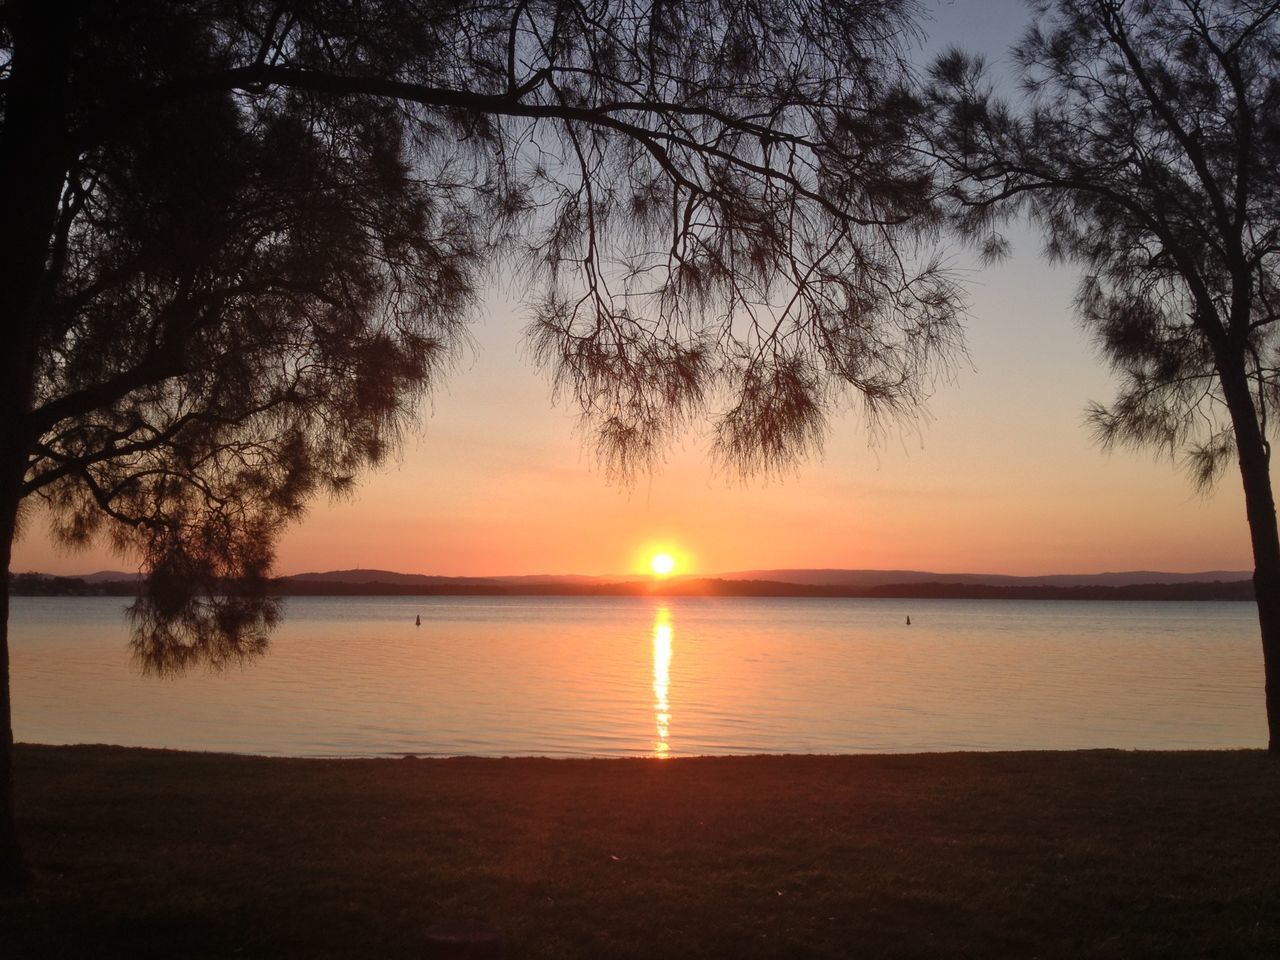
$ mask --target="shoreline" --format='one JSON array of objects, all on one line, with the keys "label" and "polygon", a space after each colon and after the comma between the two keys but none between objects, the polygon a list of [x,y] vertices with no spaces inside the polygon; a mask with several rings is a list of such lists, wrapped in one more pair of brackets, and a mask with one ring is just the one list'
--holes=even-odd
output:
[{"label": "shoreline", "polygon": [[1175,757],[1202,754],[1267,754],[1264,745],[1249,746],[1160,748],[1128,747],[1076,747],[982,748],[923,750],[874,750],[847,752],[785,752],[611,755],[607,754],[544,754],[526,753],[508,754],[428,753],[328,754],[280,754],[198,748],[138,746],[101,742],[54,743],[17,740],[14,749],[51,750],[89,750],[109,752],[209,757],[214,758],[331,762],[354,761],[569,761],[577,762],[614,761],[653,762],[775,759],[916,758],[1014,756],[1049,757],[1080,754],[1156,755]]},{"label": "shoreline", "polygon": [[[952,600],[1095,602],[1254,602],[1253,581],[1196,581],[1115,585],[1020,585],[941,581],[894,583],[864,586],[702,578],[657,582],[511,584],[498,582],[413,584],[373,581],[365,583],[295,580],[274,580],[266,592],[274,598],[379,598],[402,597],[550,599],[565,598],[630,598],[651,599],[702,598],[775,599]],[[132,599],[139,590],[136,581],[112,581],[90,584],[74,579],[53,577],[10,584],[11,596],[40,597],[112,596]]]},{"label": "shoreline", "polygon": [[730,958],[1276,956],[1280,951],[1280,760],[1258,750],[1156,752],[1107,750],[584,759],[462,757],[430,760],[281,758],[118,747],[19,745],[15,773],[21,836],[39,879],[34,897],[0,903],[0,953],[6,956],[185,957],[422,957],[427,930],[488,930],[506,945],[508,957]]}]

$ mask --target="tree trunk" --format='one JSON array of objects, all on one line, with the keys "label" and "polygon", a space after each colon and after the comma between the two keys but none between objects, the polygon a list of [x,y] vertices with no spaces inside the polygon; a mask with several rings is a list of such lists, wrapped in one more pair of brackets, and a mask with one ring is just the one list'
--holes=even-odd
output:
[{"label": "tree trunk", "polygon": [[1232,419],[1255,566],[1253,577],[1263,652],[1268,740],[1268,750],[1280,756],[1280,538],[1270,472],[1270,451],[1255,408],[1248,381],[1242,365],[1220,366],[1219,371],[1228,408]]},{"label": "tree trunk", "polygon": [[[0,554],[8,571],[31,437],[26,434],[33,390],[40,298],[65,170],[65,102],[70,43],[68,17],[75,5],[44,0],[18,0],[7,18],[14,50],[4,91],[4,120],[0,128],[0,284],[0,328],[5,331],[5,349],[0,351]],[[24,887],[29,877],[17,839],[12,774],[12,734],[8,646],[8,585],[6,577],[0,632],[0,888]]]},{"label": "tree trunk", "polygon": [[1264,453],[1265,448],[1259,447],[1256,452],[1240,451],[1240,462],[1255,565],[1254,583],[1263,651],[1269,751],[1280,756],[1280,544],[1268,460]]}]

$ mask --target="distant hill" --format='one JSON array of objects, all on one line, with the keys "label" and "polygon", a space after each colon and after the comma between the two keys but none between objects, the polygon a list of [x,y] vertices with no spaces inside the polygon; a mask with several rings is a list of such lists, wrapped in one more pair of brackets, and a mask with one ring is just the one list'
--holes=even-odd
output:
[{"label": "distant hill", "polygon": [[133,581],[141,579],[142,575],[137,572],[127,572],[123,571],[107,570],[80,576],[76,579],[82,579],[87,583],[96,584],[123,581]]},{"label": "distant hill", "polygon": [[536,584],[590,584],[639,581],[647,578],[632,576],[601,576],[544,574],[530,575],[474,577],[457,577],[438,575],[410,574],[374,569],[358,569],[296,574],[281,578],[290,581],[330,583],[376,583],[433,586],[439,585]]},{"label": "distant hill", "polygon": [[142,574],[138,572],[129,572],[114,570],[105,570],[87,574],[77,574],[65,576],[46,574],[35,571],[23,575],[42,577],[57,577],[58,579],[73,580],[95,585],[114,583],[131,582],[142,579]]},{"label": "distant hill", "polygon": [[781,569],[727,573],[714,577],[685,576],[659,580],[642,576],[611,577],[547,575],[476,577],[449,577],[370,570],[338,571],[297,575],[277,580],[277,589],[284,595],[431,595],[640,596],[851,597],[909,599],[1182,600],[1245,600],[1253,598],[1251,576],[1245,572],[1172,573],[1155,571],[1114,572],[1027,577],[993,574],[943,574],[925,571],[891,570]]},{"label": "distant hill", "polygon": [[[1142,571],[1052,575],[1034,577],[987,574],[949,574],[901,570],[784,569],[734,572],[714,577],[673,577],[662,581],[642,576],[525,575],[521,576],[461,577],[404,573],[377,569],[353,569],[299,574],[276,579],[272,592],[285,596],[435,595],[458,596],[682,596],[943,598],[956,599],[1119,600],[1246,600],[1253,597],[1251,575],[1240,571],[1212,571],[1197,573]],[[81,578],[63,578],[34,573],[9,576],[10,593],[33,595],[134,594],[139,575],[112,571],[101,571]]]},{"label": "distant hill", "polygon": [[[706,576],[676,577],[671,581],[714,579],[730,581],[764,581],[786,584],[866,588],[893,585],[936,583],[1034,587],[1043,586],[1068,587],[1233,582],[1253,579],[1250,571],[1210,571],[1186,573],[1155,571],[1104,572],[1093,574],[1057,574],[1030,576],[978,573],[942,573],[930,571],[906,570],[805,568],[783,568],[726,572]],[[650,578],[642,575],[587,575],[565,574],[503,575],[477,577],[462,577],[408,573],[372,568],[357,568],[342,570],[298,573],[280,579],[316,583],[479,586],[488,585],[583,585],[650,582]],[[140,579],[140,573],[108,570],[73,577],[87,583],[96,584]]]},{"label": "distant hill", "polygon": [[357,568],[337,571],[303,573],[280,578],[284,580],[306,582],[363,584],[368,583],[378,583],[415,585],[435,585],[447,583],[495,583],[495,578],[452,577],[432,575],[408,574],[385,570]]},{"label": "distant hill", "polygon": [[[903,570],[798,568],[739,571],[703,576],[674,577],[670,582],[693,580],[755,581],[812,586],[868,588],[892,585],[936,583],[1031,587],[1049,586],[1062,587],[1108,586],[1119,587],[1136,585],[1229,582],[1252,580],[1250,571],[1213,571],[1186,573],[1150,571],[1106,572],[1094,574],[1060,574],[1025,576],[979,573],[942,573],[930,571]],[[402,573],[375,569],[356,569],[292,575],[284,578],[293,581],[326,582],[355,584],[376,583],[431,586],[438,585],[589,585],[649,582],[651,577],[636,575],[591,576],[546,574],[510,576],[462,577]]]},{"label": "distant hill", "polygon": [[1109,572],[1094,574],[1060,574],[1036,576],[1022,576],[976,573],[946,573],[906,570],[831,569],[765,569],[717,574],[720,580],[760,580],[784,583],[865,588],[901,584],[939,583],[1034,587],[1045,586],[1068,587],[1101,586],[1119,587],[1143,584],[1170,584],[1232,582],[1253,579],[1250,571],[1213,571],[1189,573],[1150,571]]},{"label": "distant hill", "polygon": [[722,597],[940,599],[1100,600],[1250,600],[1254,594],[1251,580],[1111,585],[1088,585],[1002,584],[931,581],[864,586],[792,583],[770,580],[737,580],[687,577],[656,581],[647,578],[619,581],[573,583],[552,578],[542,582],[509,582],[463,578],[435,578],[433,583],[316,581],[285,578],[276,582],[276,592],[286,596],[344,595],[349,596],[589,596]]}]

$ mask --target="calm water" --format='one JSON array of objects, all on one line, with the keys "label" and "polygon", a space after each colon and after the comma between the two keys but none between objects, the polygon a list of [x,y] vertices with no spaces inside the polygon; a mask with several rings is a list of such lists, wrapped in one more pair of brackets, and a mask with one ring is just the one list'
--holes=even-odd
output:
[{"label": "calm water", "polygon": [[1132,748],[1259,747],[1265,744],[1261,659],[1254,608],[1246,603],[1123,603],[771,599],[461,598],[293,598],[268,655],[246,667],[167,680],[141,678],[130,663],[122,600],[111,598],[14,598],[11,623],[15,736],[20,740],[53,743],[92,742],[290,755],[468,754],[635,755],[1109,747]]}]

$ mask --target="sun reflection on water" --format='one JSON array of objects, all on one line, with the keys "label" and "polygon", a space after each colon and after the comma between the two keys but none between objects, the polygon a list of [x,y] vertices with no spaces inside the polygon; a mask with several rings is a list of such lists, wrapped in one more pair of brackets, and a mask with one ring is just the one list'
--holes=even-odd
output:
[{"label": "sun reflection on water", "polygon": [[669,608],[662,606],[656,610],[653,632],[653,684],[656,737],[654,747],[654,755],[659,758],[669,757],[669,731],[671,718],[669,696],[673,632]]}]

